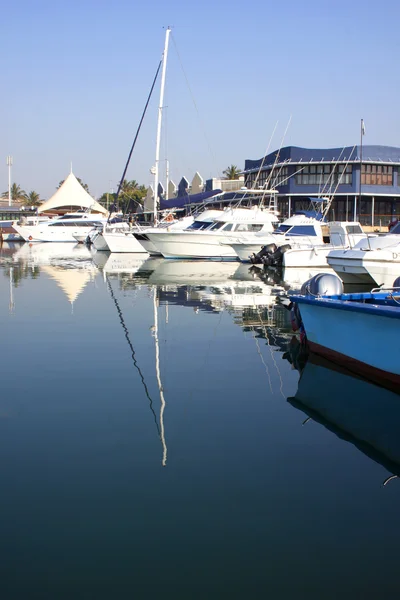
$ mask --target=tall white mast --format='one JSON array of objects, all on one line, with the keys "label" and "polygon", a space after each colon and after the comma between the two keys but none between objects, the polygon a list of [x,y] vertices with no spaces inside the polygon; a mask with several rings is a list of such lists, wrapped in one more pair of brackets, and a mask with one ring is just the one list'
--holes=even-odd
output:
[{"label": "tall white mast", "polygon": [[165,44],[162,59],[163,60],[162,69],[158,115],[156,146],[156,152],[154,174],[154,223],[157,224],[158,202],[159,169],[159,159],[160,149],[161,133],[162,115],[164,96],[165,80],[168,49],[169,37],[171,30],[169,26],[166,31]]},{"label": "tall white mast", "polygon": [[11,169],[13,162],[13,157],[9,155],[10,156],[7,156],[8,176],[8,196],[9,206],[13,205],[12,204],[11,191]]}]

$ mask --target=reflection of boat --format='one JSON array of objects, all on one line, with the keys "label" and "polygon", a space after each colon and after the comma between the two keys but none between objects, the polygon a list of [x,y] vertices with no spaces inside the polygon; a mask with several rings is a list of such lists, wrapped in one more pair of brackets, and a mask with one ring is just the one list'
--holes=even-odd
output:
[{"label": "reflection of boat", "polygon": [[93,251],[92,254],[93,263],[105,273],[134,273],[145,263],[148,258],[148,254],[146,253],[139,254],[115,253]]},{"label": "reflection of boat", "polygon": [[267,283],[272,283],[273,280],[276,284],[281,284],[286,290],[299,291],[303,283],[307,281],[312,277],[320,273],[325,273],[330,272],[330,268],[319,269],[307,267],[299,268],[284,268],[280,269],[268,268],[257,266],[252,266],[249,270],[253,275],[254,278],[259,278]]},{"label": "reflection of boat", "polygon": [[400,475],[400,397],[397,393],[377,386],[360,377],[355,377],[348,371],[339,368],[334,364],[315,355],[310,355],[301,373],[297,392],[294,398],[289,398],[290,404],[304,412],[315,421],[319,422],[332,431],[339,437],[354,444],[358,449],[396,475]]},{"label": "reflection of boat", "polygon": [[168,285],[172,284],[177,285],[206,285],[215,282],[225,282],[233,277],[238,268],[238,263],[231,261],[184,261],[169,261],[161,259],[156,270],[151,275],[148,282],[161,285]]},{"label": "reflection of boat", "polygon": [[22,261],[30,264],[39,266],[49,264],[55,264],[59,266],[67,265],[72,266],[92,268],[92,264],[90,251],[85,245],[77,244],[55,243],[50,244],[44,243],[38,243],[32,244],[26,243],[19,247],[17,251],[13,254],[14,261]]}]

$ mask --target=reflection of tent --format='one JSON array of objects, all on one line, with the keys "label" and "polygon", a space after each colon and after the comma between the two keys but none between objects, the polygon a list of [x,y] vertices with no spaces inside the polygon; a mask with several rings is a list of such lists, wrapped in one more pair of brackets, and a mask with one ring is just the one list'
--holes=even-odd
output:
[{"label": "reflection of tent", "polygon": [[72,172],[71,172],[65,180],[63,184],[57,190],[52,197],[41,205],[38,212],[43,212],[53,209],[72,206],[82,208],[90,208],[94,211],[99,212],[104,214],[108,214],[108,211],[91,197],[89,193],[84,189]]},{"label": "reflection of tent", "polygon": [[49,266],[41,266],[41,270],[54,279],[62,290],[63,290],[71,303],[73,303],[89,281],[92,279],[93,272],[89,270],[66,269],[55,266]]}]

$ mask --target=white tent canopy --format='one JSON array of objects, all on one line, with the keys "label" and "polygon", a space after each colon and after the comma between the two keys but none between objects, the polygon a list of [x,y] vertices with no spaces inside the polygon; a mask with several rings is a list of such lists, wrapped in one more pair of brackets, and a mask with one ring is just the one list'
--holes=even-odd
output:
[{"label": "white tent canopy", "polygon": [[52,197],[41,205],[38,209],[40,213],[46,211],[53,209],[72,206],[82,208],[89,208],[93,211],[99,212],[104,214],[108,214],[108,210],[98,203],[83,187],[72,172],[71,172],[65,180],[63,184],[57,190]]}]

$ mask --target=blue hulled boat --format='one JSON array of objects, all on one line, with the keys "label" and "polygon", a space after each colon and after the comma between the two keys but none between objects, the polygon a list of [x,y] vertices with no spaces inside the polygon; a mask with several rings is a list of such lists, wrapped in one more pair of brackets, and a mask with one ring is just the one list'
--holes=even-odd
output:
[{"label": "blue hulled boat", "polygon": [[342,282],[337,276],[329,274],[319,274],[304,284],[300,294],[290,296],[293,328],[299,328],[305,336],[310,350],[346,367],[352,371],[380,384],[397,390],[400,383],[400,287],[373,290],[368,293],[342,293]]}]

